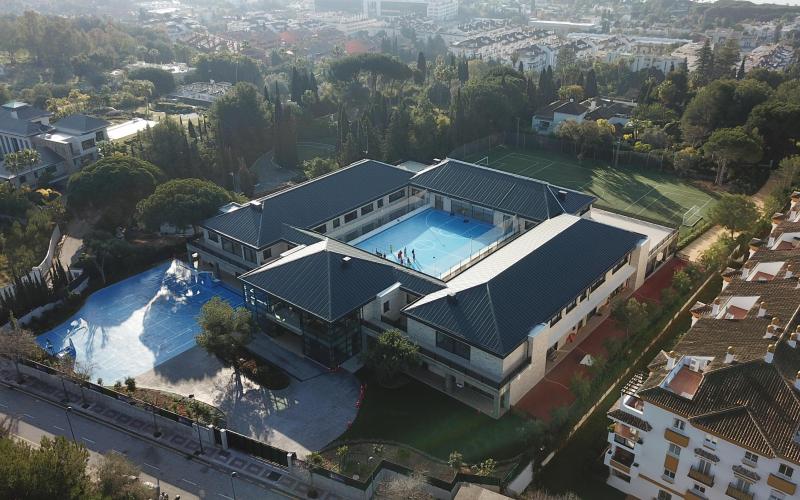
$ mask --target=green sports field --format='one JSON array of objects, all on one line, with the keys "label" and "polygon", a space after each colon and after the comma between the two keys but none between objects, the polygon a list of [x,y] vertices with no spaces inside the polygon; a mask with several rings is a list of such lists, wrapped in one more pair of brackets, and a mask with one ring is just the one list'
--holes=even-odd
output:
[{"label": "green sports field", "polygon": [[[518,174],[545,181],[552,184],[592,194],[598,198],[595,206],[678,228],[686,220],[689,224],[699,222],[716,202],[716,195],[703,190],[669,173],[663,173],[651,168],[637,168],[625,166],[613,167],[607,163],[591,160],[578,161],[574,156],[545,151],[521,150],[499,145],[488,153],[488,167]],[[487,165],[487,154],[470,155],[466,160]]]}]

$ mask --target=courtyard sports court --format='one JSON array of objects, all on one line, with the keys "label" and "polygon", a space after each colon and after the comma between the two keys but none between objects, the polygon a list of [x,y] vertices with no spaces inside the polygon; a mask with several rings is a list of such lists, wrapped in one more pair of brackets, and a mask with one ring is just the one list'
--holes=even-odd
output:
[{"label": "courtyard sports court", "polygon": [[378,253],[393,261],[398,262],[432,276],[440,277],[446,275],[448,271],[503,237],[503,229],[492,224],[461,215],[453,214],[430,208],[401,221],[367,237],[354,240],[351,244],[370,253]]},{"label": "courtyard sports court", "polygon": [[90,295],[79,311],[61,325],[38,337],[36,342],[53,354],[69,348],[79,365],[90,370],[93,379],[101,378],[109,384],[142,374],[195,346],[195,338],[200,329],[197,320],[201,307],[214,296],[219,296],[235,307],[243,305],[243,299],[238,292],[211,278],[210,273],[198,273],[177,261],[170,261],[104,288]]},{"label": "courtyard sports court", "polygon": [[470,155],[467,160],[481,165],[530,177],[575,190],[592,194],[599,199],[596,203],[598,207],[682,229],[689,229],[705,217],[709,210],[716,202],[717,197],[669,173],[663,173],[651,168],[624,166],[613,167],[606,162],[591,160],[578,161],[574,156],[539,150],[522,150],[499,145],[487,153]]}]

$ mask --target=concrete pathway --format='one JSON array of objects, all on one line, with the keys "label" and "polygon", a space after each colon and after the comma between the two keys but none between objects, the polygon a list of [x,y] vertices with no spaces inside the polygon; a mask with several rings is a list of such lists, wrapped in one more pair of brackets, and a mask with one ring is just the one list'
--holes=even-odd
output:
[{"label": "concrete pathway", "polygon": [[63,265],[67,267],[71,266],[77,263],[79,257],[83,246],[83,238],[92,227],[89,223],[80,219],[73,219],[68,225],[60,247],[58,257]]},{"label": "concrete pathway", "polygon": [[323,373],[307,380],[292,379],[288,388],[280,390],[268,390],[243,378],[240,388],[231,369],[223,367],[217,359],[197,346],[135,378],[138,386],[164,390],[186,395],[193,394],[196,399],[219,407],[227,416],[228,428],[280,448],[295,452],[300,456],[323,448],[346,430],[357,414],[356,404],[360,393],[360,384],[354,376],[345,372]]}]

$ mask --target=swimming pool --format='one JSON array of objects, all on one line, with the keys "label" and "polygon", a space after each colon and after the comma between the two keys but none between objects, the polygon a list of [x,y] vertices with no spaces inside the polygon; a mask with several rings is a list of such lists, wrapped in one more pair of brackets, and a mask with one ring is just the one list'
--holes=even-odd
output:
[{"label": "swimming pool", "polygon": [[177,260],[161,265],[100,290],[91,295],[80,310],[63,324],[38,337],[37,341],[42,347],[56,352],[73,342],[76,353],[76,360],[81,366],[90,369],[93,379],[102,378],[106,385],[129,376],[135,377],[193,347],[199,328],[196,320],[202,305],[216,295],[236,307],[243,305],[241,294],[215,280],[207,273],[198,274]]},{"label": "swimming pool", "polygon": [[429,208],[395,224],[363,240],[356,240],[354,245],[362,250],[384,254],[393,261],[400,262],[398,252],[403,251],[403,260],[405,264],[427,274],[439,277],[447,271],[502,237],[503,233],[502,228],[464,216],[450,214],[440,210]]}]

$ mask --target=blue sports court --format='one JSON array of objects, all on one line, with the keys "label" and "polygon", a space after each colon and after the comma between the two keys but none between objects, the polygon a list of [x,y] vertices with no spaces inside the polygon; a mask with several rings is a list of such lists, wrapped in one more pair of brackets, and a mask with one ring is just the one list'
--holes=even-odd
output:
[{"label": "blue sports court", "polygon": [[198,273],[176,260],[161,265],[100,290],[90,296],[80,310],[63,324],[38,337],[37,341],[44,348],[54,353],[74,345],[77,364],[90,369],[93,379],[102,378],[107,385],[141,374],[195,346],[195,336],[200,332],[197,320],[202,305],[216,295],[236,307],[244,304],[241,295],[205,273]]},{"label": "blue sports court", "polygon": [[414,215],[391,226],[361,241],[356,240],[354,246],[372,253],[380,253],[395,262],[399,262],[427,274],[438,277],[498,240],[503,236],[502,228],[461,215],[457,215],[431,208]]}]

